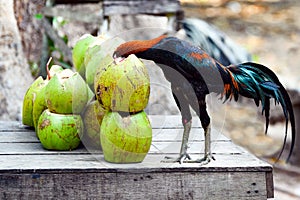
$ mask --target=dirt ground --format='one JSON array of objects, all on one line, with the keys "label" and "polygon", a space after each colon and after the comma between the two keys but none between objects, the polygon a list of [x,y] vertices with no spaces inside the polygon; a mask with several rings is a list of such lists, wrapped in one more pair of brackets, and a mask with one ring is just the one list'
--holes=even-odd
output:
[{"label": "dirt ground", "polygon": [[[284,86],[290,89],[294,89],[299,91],[300,85],[299,69],[300,57],[300,1],[286,0],[235,1],[223,0],[198,1],[196,0],[181,0],[185,13],[185,17],[197,17],[215,25],[244,47],[253,54],[254,61],[258,62],[269,67],[275,71]],[[272,133],[270,137],[264,138],[260,138],[261,134],[264,130],[253,130],[253,127],[263,127],[261,118],[250,120],[247,114],[253,112],[253,109],[243,108],[229,105],[230,113],[230,118],[239,117],[238,121],[230,120],[228,127],[235,126],[235,131],[226,128],[228,134],[235,142],[248,148],[258,155],[262,151],[268,150],[271,155],[274,151],[276,152],[283,134],[283,124],[272,125],[269,131]],[[300,171],[298,167],[284,166],[278,165],[274,167],[275,199],[300,199]],[[252,132],[256,134],[249,136],[254,143],[245,143],[245,139],[239,139],[243,130],[245,134]],[[257,141],[263,145],[257,147]]]}]

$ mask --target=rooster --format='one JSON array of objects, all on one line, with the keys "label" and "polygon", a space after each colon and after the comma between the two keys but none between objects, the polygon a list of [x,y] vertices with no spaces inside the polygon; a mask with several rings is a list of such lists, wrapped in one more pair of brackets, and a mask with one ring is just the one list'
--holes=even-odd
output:
[{"label": "rooster", "polygon": [[[287,160],[289,160],[293,150],[295,141],[295,123],[293,110],[289,95],[276,76],[270,69],[262,65],[250,62],[234,65],[224,66],[212,58],[204,51],[196,46],[191,45],[189,42],[173,37],[168,37],[164,35],[150,40],[139,40],[126,42],[117,47],[113,55],[115,59],[120,58],[124,58],[134,53],[137,57],[153,61],[160,66],[167,80],[170,81],[173,96],[182,116],[182,122],[184,129],[180,152],[177,158],[166,157],[165,162],[191,162],[200,163],[201,165],[209,163],[213,158],[211,151],[211,133],[210,118],[207,111],[206,100],[206,95],[212,92],[220,94],[224,101],[231,99],[238,100],[239,95],[253,99],[258,107],[261,101],[262,107],[262,111],[265,115],[266,123],[266,134],[268,129],[270,111],[270,99],[273,98],[275,102],[281,104],[286,121],[286,125],[285,136],[283,146],[279,156],[281,156],[287,139],[288,123],[290,121],[292,131],[291,132],[292,137],[291,146]],[[192,118],[190,107],[195,111],[201,122],[202,127],[204,130],[205,142],[204,157],[193,161],[187,152],[189,135],[191,128]]]}]

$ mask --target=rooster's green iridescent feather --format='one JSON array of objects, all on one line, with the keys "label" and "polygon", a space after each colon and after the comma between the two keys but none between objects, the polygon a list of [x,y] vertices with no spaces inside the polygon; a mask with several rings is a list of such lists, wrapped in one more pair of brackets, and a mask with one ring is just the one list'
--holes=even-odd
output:
[{"label": "rooster's green iridescent feather", "polygon": [[[266,67],[262,65],[250,62],[241,64],[229,66],[227,69],[231,71],[234,77],[235,81],[237,81],[239,86],[239,94],[253,99],[258,107],[261,100],[262,108],[262,113],[265,112],[266,122],[266,134],[268,128],[269,122],[270,100],[272,97],[276,103],[274,104],[279,103],[282,107],[283,111],[286,121],[286,125],[285,140],[287,136],[288,121],[292,122],[291,123],[292,133],[292,142],[291,146],[294,147],[295,131],[295,124],[294,115],[291,102],[287,92],[282,85],[273,71]],[[291,156],[291,151],[289,157]]]}]

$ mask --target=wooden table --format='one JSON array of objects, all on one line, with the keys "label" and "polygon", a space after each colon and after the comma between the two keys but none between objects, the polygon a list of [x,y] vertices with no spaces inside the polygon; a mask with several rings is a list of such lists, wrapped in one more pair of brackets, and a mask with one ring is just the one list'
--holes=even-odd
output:
[{"label": "wooden table", "polygon": [[[112,199],[246,199],[265,199],[273,197],[273,183],[272,166],[260,160],[234,144],[228,139],[213,129],[213,138],[212,149],[216,160],[202,167],[197,164],[160,163],[166,154],[176,156],[180,148],[182,129],[179,116],[150,116],[153,129],[153,142],[149,153],[142,163],[134,164],[114,164],[105,162],[101,151],[95,150],[88,150],[83,146],[73,151],[50,151],[44,150],[36,137],[35,132],[25,127],[18,122],[0,122],[0,199]],[[198,158],[203,151],[203,132],[195,118],[191,135],[189,152],[193,158]]]}]

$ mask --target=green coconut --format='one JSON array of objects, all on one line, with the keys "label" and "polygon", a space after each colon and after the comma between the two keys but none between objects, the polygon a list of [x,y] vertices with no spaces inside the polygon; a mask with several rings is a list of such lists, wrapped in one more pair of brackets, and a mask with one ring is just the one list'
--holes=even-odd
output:
[{"label": "green coconut", "polygon": [[89,99],[88,89],[86,84],[82,77],[76,72],[75,73],[70,70],[66,69],[61,72],[56,74],[49,82],[46,87],[45,98],[48,108],[51,112],[61,114],[79,114],[84,108]]},{"label": "green coconut", "polygon": [[88,85],[87,86],[88,90],[87,88],[88,92],[88,99],[89,101],[93,99],[95,99],[95,95],[93,91],[90,89]]},{"label": "green coconut", "polygon": [[70,115],[51,113],[47,108],[42,114],[39,119],[37,127],[37,134],[43,147],[49,150],[72,150],[78,147],[80,143],[80,139],[83,133],[83,123],[80,115]]},{"label": "green coconut", "polygon": [[107,111],[100,105],[98,101],[94,100],[91,100],[87,105],[82,116],[84,124],[85,129],[82,141],[83,141],[83,144],[87,147],[94,147],[101,148],[100,139],[100,125],[101,127],[102,120]]},{"label": "green coconut", "polygon": [[23,100],[22,115],[22,123],[29,126],[34,127],[33,116],[33,109],[34,101],[36,100],[36,96],[39,91],[43,86],[44,88],[45,84],[43,78],[40,76],[34,81],[28,89],[25,95]]},{"label": "green coconut", "polygon": [[103,107],[108,110],[116,111],[129,112],[133,113],[142,111],[147,105],[149,97],[150,91],[150,82],[148,73],[147,69],[143,63],[134,55],[130,55],[129,57],[118,63],[113,62],[97,71],[95,79],[95,93],[98,100]]},{"label": "green coconut", "polygon": [[105,40],[103,36],[96,37],[89,34],[84,34],[84,35],[80,37],[80,38],[76,43],[72,51],[72,57],[74,66],[77,72],[85,79],[85,68],[84,61],[86,52],[89,47],[97,44],[100,43]]},{"label": "green coconut", "polygon": [[91,47],[90,46],[86,52],[84,62],[84,64],[86,68],[86,73],[85,75],[87,84],[89,85],[91,89],[94,89],[94,80],[96,72],[97,71],[99,67],[106,66],[112,62],[114,60],[110,57],[112,59],[107,59],[106,57],[113,54],[114,50],[121,44],[125,41],[121,39],[116,37],[116,38],[106,40],[101,43],[99,42],[95,44],[94,42]]},{"label": "green coconut", "polygon": [[[43,111],[45,106],[45,101],[44,99],[42,100],[44,97],[44,88],[47,84],[50,77],[47,76],[46,80],[44,80],[40,75],[31,85],[27,91],[24,97],[23,104],[22,121],[24,125],[29,125],[27,126],[35,127],[39,116]],[[52,65],[51,70],[50,68],[49,73],[51,77],[55,75],[57,73],[63,70],[62,66],[56,65]],[[42,95],[39,92],[43,90]],[[37,113],[39,113],[38,115],[37,117]]]},{"label": "green coconut", "polygon": [[45,99],[46,86],[48,81],[45,81],[45,84],[42,88],[36,95],[36,99],[33,106],[33,119],[34,127],[36,130],[36,128],[39,118],[43,111],[47,109],[47,105]]},{"label": "green coconut", "polygon": [[52,65],[49,71],[50,75],[51,77],[49,77],[47,76],[48,81],[50,79],[51,79],[52,76],[53,77],[55,74],[60,72],[64,70],[64,68],[62,66],[58,65]]},{"label": "green coconut", "polygon": [[150,123],[146,114],[144,111],[131,115],[123,117],[117,112],[108,112],[104,117],[101,126],[100,135],[100,139],[102,147],[105,160],[109,162],[118,163],[131,163],[142,162],[147,154],[150,148],[152,139],[152,131]]}]

